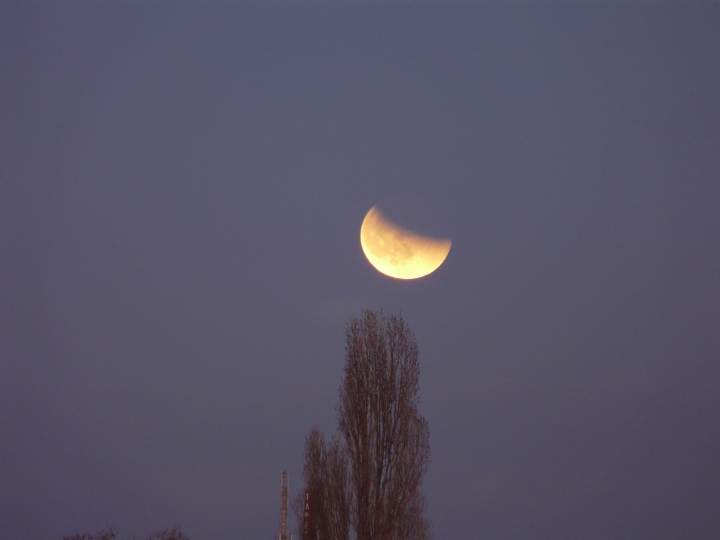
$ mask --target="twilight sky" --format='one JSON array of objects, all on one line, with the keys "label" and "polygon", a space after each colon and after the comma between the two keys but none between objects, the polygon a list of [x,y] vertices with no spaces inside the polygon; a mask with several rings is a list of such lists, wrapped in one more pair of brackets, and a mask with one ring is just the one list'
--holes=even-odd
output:
[{"label": "twilight sky", "polygon": [[[271,539],[278,532],[280,473],[287,468],[293,493],[300,488],[303,437],[314,425],[332,434],[343,362],[345,324],[367,307],[402,314],[416,335],[421,355],[421,410],[430,424],[432,461],[424,486],[436,539],[711,539],[720,535],[720,15],[718,2],[437,2],[433,3],[289,2],[8,2],[0,10],[0,539],[33,540],[101,528],[107,521],[130,536],[178,523],[193,540]],[[361,252],[358,229],[366,212],[378,202],[392,220],[423,233],[453,238],[451,254],[438,271],[417,281],[397,281],[375,272]]]}]

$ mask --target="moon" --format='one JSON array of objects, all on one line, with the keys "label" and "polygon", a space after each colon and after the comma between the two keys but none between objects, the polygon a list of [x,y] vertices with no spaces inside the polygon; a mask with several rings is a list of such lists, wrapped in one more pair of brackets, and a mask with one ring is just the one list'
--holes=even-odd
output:
[{"label": "moon", "polygon": [[389,220],[374,206],[368,211],[361,225],[360,238],[362,249],[369,262],[380,272],[393,278],[409,280],[425,276],[433,272],[444,262],[451,248],[451,240],[435,238],[421,235],[401,227]]}]

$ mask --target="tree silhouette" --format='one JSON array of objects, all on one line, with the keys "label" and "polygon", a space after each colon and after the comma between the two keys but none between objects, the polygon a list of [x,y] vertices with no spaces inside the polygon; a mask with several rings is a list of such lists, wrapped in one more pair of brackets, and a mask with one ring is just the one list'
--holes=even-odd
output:
[{"label": "tree silhouette", "polygon": [[[335,436],[328,444],[321,432],[313,428],[305,441],[305,460],[302,476],[306,488],[299,493],[293,503],[293,509],[303,525],[300,534],[300,539],[310,538],[317,540],[341,540],[349,538],[350,525],[349,514],[349,472],[347,456],[339,438]],[[310,500],[306,499],[306,492],[310,492]]]},{"label": "tree silhouette", "polygon": [[[120,538],[118,530],[108,525],[106,529],[103,529],[94,534],[88,533],[77,533],[71,536],[63,536],[61,540],[120,540]],[[174,524],[173,526],[154,533],[146,539],[148,540],[189,540],[189,538],[182,533],[180,526]]]},{"label": "tree silhouette", "polygon": [[[424,516],[425,504],[421,489],[422,481],[429,463],[429,429],[426,421],[418,412],[419,372],[418,351],[414,335],[400,316],[386,316],[380,311],[365,310],[360,317],[350,320],[346,330],[346,363],[337,407],[339,431],[343,440],[334,439],[328,446],[320,432],[314,429],[306,439],[304,477],[306,488],[314,492],[317,540],[350,538],[342,527],[335,529],[336,537],[320,527],[320,523],[340,523],[342,518],[349,520],[357,540],[416,540],[430,537],[430,527]],[[347,488],[338,487],[344,481]]]}]

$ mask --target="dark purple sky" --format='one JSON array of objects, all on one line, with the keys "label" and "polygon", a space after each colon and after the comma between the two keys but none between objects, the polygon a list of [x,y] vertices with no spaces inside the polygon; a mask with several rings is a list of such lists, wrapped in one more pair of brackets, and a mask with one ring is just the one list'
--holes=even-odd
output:
[{"label": "dark purple sky", "polygon": [[[331,434],[344,358],[344,324],[367,307],[402,314],[416,334],[421,356],[422,408],[431,428],[432,463],[424,485],[436,539],[716,539],[720,528],[720,4],[679,2],[339,3],[9,2],[0,9],[0,539],[37,540],[113,524],[124,533],[143,535],[177,522],[193,540],[269,539],[278,532],[280,471],[289,470],[293,492],[300,488],[303,437],[314,425]],[[423,233],[453,237],[452,251],[439,271],[407,283],[382,276],[367,263],[358,244],[362,216],[378,202],[390,218]]]}]

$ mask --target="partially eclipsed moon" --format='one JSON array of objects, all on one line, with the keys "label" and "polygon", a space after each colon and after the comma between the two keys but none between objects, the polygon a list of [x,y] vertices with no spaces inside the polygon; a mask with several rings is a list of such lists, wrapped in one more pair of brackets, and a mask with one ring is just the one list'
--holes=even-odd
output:
[{"label": "partially eclipsed moon", "polygon": [[391,277],[401,279],[415,279],[430,274],[440,266],[448,255],[451,245],[451,240],[434,238],[420,235],[401,227],[384,217],[376,205],[368,212],[363,221],[360,233],[361,246],[369,262],[380,272]]}]

